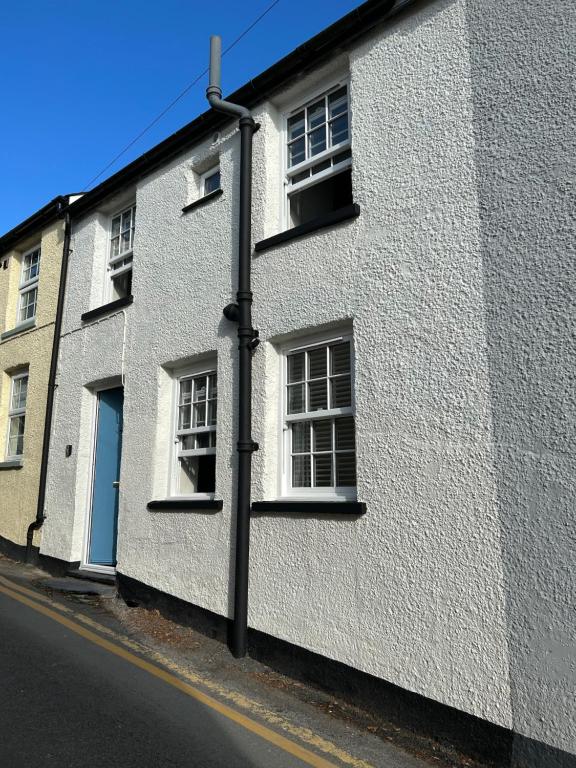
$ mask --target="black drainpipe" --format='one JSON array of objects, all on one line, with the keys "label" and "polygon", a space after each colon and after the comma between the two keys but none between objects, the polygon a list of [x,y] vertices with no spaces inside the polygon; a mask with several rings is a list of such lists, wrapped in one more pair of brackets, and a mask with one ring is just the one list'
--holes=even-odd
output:
[{"label": "black drainpipe", "polygon": [[48,458],[49,454],[52,419],[59,351],[59,346],[62,323],[64,301],[70,245],[70,233],[71,227],[69,213],[64,213],[65,225],[60,280],[54,328],[54,334],[48,385],[42,451],[36,520],[29,525],[27,532],[26,560],[30,562],[32,558],[32,549],[34,532],[42,527],[45,517],[44,513]]},{"label": "black drainpipe", "polygon": [[258,447],[251,438],[252,354],[258,343],[258,334],[252,326],[251,257],[251,197],[252,175],[252,139],[257,127],[248,108],[222,100],[220,82],[221,42],[220,36],[212,36],[210,48],[210,78],[206,95],[211,106],[216,110],[238,118],[241,140],[240,175],[238,280],[237,303],[228,305],[224,310],[225,318],[238,322],[239,356],[238,422],[238,435],[237,450],[239,454],[237,500],[234,609],[231,645],[232,654],[237,658],[246,656],[248,601],[250,513],[251,501],[251,466],[252,454]]}]

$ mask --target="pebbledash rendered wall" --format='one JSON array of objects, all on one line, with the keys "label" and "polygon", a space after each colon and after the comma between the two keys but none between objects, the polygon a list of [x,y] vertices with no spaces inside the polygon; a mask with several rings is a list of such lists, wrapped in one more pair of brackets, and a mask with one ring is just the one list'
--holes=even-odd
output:
[{"label": "pebbledash rendered wall", "polygon": [[[569,753],[576,753],[574,721],[574,595],[569,556],[573,543],[574,398],[569,390],[574,312],[569,299],[569,214],[564,202],[569,121],[565,117],[569,58],[564,46],[575,15],[566,3],[564,23],[538,0],[524,3],[440,0],[424,4],[358,42],[351,50],[263,104],[254,114],[261,127],[254,144],[254,241],[281,230],[281,112],[330,79],[348,72],[351,84],[354,201],[360,205],[360,218],[253,256],[254,323],[263,342],[254,355],[254,436],[261,448],[254,456],[253,501],[276,499],[279,458],[280,343],[325,329],[354,329],[358,497],[368,508],[362,518],[255,515],[252,523],[249,625]],[[82,329],[79,314],[97,305],[106,255],[102,213],[88,215],[74,227],[42,553],[70,561],[81,560],[86,519],[93,396],[89,386],[125,381],[125,403],[117,568],[120,573],[219,614],[231,614],[235,476],[236,328],[222,317],[222,308],[235,297],[239,140],[233,125],[138,184],[132,307]],[[220,514],[147,512],[146,503],[166,496],[171,419],[171,370],[210,355],[217,357],[219,386],[216,490],[224,505]],[[219,156],[223,196],[185,214],[180,209],[195,198],[195,178]],[[529,757],[517,747],[517,764],[545,765],[548,756]],[[67,443],[75,445],[71,458],[63,458]]]},{"label": "pebbledash rendered wall", "polygon": [[[8,258],[8,269],[0,271],[0,332],[12,331],[16,325],[23,253],[39,244],[41,248],[37,311],[34,327],[0,341],[0,461],[4,462],[8,429],[8,413],[12,375],[28,368],[29,377],[25,424],[24,449],[21,468],[2,468],[0,472],[0,537],[19,547],[26,546],[28,527],[36,518],[48,383],[61,267],[64,228],[63,221],[56,221],[20,243],[4,256]],[[33,545],[38,546],[41,536],[41,531],[34,533]]]}]

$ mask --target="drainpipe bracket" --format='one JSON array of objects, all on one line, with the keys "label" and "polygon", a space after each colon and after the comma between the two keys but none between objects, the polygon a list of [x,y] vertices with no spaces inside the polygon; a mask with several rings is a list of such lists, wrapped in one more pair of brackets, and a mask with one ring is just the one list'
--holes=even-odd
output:
[{"label": "drainpipe bracket", "polygon": [[251,453],[259,450],[259,444],[256,442],[251,440],[249,441],[237,441],[237,448],[238,452],[246,452]]},{"label": "drainpipe bracket", "polygon": [[237,303],[230,303],[224,307],[223,312],[224,317],[230,321],[235,322],[239,321],[239,307]]}]

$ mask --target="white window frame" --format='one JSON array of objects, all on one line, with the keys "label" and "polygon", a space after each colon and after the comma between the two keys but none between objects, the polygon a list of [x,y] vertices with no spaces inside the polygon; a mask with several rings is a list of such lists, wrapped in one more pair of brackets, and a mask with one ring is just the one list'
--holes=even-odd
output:
[{"label": "white window frame", "polygon": [[24,447],[21,453],[12,454],[9,452],[10,442],[10,433],[12,420],[16,418],[24,417],[24,436],[25,432],[25,421],[28,393],[27,389],[26,401],[23,407],[13,408],[13,399],[15,386],[15,382],[23,379],[27,379],[27,387],[29,382],[29,371],[24,371],[21,373],[11,376],[10,389],[8,405],[8,421],[6,437],[6,460],[19,460],[23,458],[24,454]]},{"label": "white window frame", "polygon": [[[41,243],[36,246],[26,251],[22,255],[19,289],[19,295],[17,313],[17,326],[31,321],[36,318],[38,301],[38,288],[40,271],[41,255]],[[30,317],[24,319],[20,319],[20,315],[22,310],[24,297],[29,295],[31,292],[35,292],[34,309],[34,314]],[[38,253],[38,269],[35,276],[24,280],[24,276],[26,269],[26,258],[36,253]]]},{"label": "white window frame", "polygon": [[[214,500],[215,492],[203,492],[192,494],[180,494],[178,487],[179,457],[216,455],[218,442],[217,435],[218,414],[216,418],[216,424],[203,427],[191,427],[187,429],[179,429],[180,384],[183,380],[197,378],[203,376],[215,375],[218,383],[218,376],[216,360],[199,366],[188,367],[174,372],[173,401],[172,429],[171,433],[172,447],[170,464],[171,468],[168,492],[168,498]],[[200,433],[214,433],[216,437],[216,446],[207,448],[185,449],[179,449],[181,437]],[[218,404],[218,395],[215,402]],[[205,402],[209,402],[208,396]]]},{"label": "white window frame", "polygon": [[[353,336],[351,331],[340,333],[326,334],[297,339],[281,347],[281,381],[282,395],[280,399],[280,415],[281,437],[280,453],[282,465],[279,492],[279,498],[307,500],[341,500],[353,501],[357,499],[357,486],[329,487],[292,487],[292,457],[290,439],[290,424],[299,421],[311,421],[323,419],[333,419],[340,416],[351,416],[354,420],[354,429],[356,438],[355,377],[355,361]],[[343,342],[350,342],[351,405],[347,407],[304,412],[297,414],[288,414],[288,357],[293,353],[307,351],[314,348],[334,345]],[[354,452],[357,459],[357,447]],[[333,444],[332,453],[336,450]]]},{"label": "white window frame", "polygon": [[206,192],[206,180],[210,178],[216,174],[216,173],[221,174],[220,165],[218,164],[213,166],[208,170],[200,176],[200,193],[201,197],[205,197],[207,194],[211,194],[217,190],[222,189],[221,182],[221,175],[220,176],[220,180],[219,187],[215,190],[210,191],[212,192]]},{"label": "white window frame", "polygon": [[[352,113],[350,99],[350,79],[344,78],[336,81],[309,96],[300,102],[298,106],[287,111],[283,115],[283,155],[282,159],[284,171],[284,225],[288,226],[290,222],[290,197],[306,188],[312,187],[330,177],[340,173],[353,165],[351,156],[295,184],[292,183],[293,177],[346,151],[351,151],[352,139],[351,131],[352,123]],[[330,120],[326,119],[327,133],[327,145],[325,150],[291,167],[288,164],[288,122],[291,117],[310,106],[321,98],[327,99],[330,94],[345,86],[347,91],[348,140],[329,147],[329,132],[328,127]],[[305,126],[305,147],[308,134],[308,126]]]},{"label": "white window frame", "polygon": [[[124,207],[110,216],[108,234],[108,252],[107,273],[108,277],[106,293],[106,298],[110,299],[113,294],[114,286],[114,280],[119,277],[132,271],[133,265],[133,255],[135,231],[136,203],[135,202]],[[112,254],[112,242],[117,237],[113,235],[113,222],[120,217],[120,227],[122,222],[122,217],[126,212],[131,212],[130,243],[130,248],[124,251],[119,251],[114,257]],[[120,228],[118,234],[119,242],[121,243],[122,230]]]}]

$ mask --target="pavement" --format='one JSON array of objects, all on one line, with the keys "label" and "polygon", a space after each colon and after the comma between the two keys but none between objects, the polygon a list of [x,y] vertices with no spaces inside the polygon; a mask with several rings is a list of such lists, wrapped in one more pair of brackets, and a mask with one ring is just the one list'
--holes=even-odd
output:
[{"label": "pavement", "polygon": [[250,659],[234,660],[222,644],[163,618],[158,612],[126,606],[112,586],[69,578],[55,579],[37,569],[0,557],[0,702],[1,711],[0,766],[8,768],[37,768],[108,765],[120,768],[212,768],[289,768],[300,766],[363,768],[424,768],[428,766],[474,766],[470,760],[438,751],[435,745],[407,739],[399,730],[376,723],[330,696],[284,677]]}]

